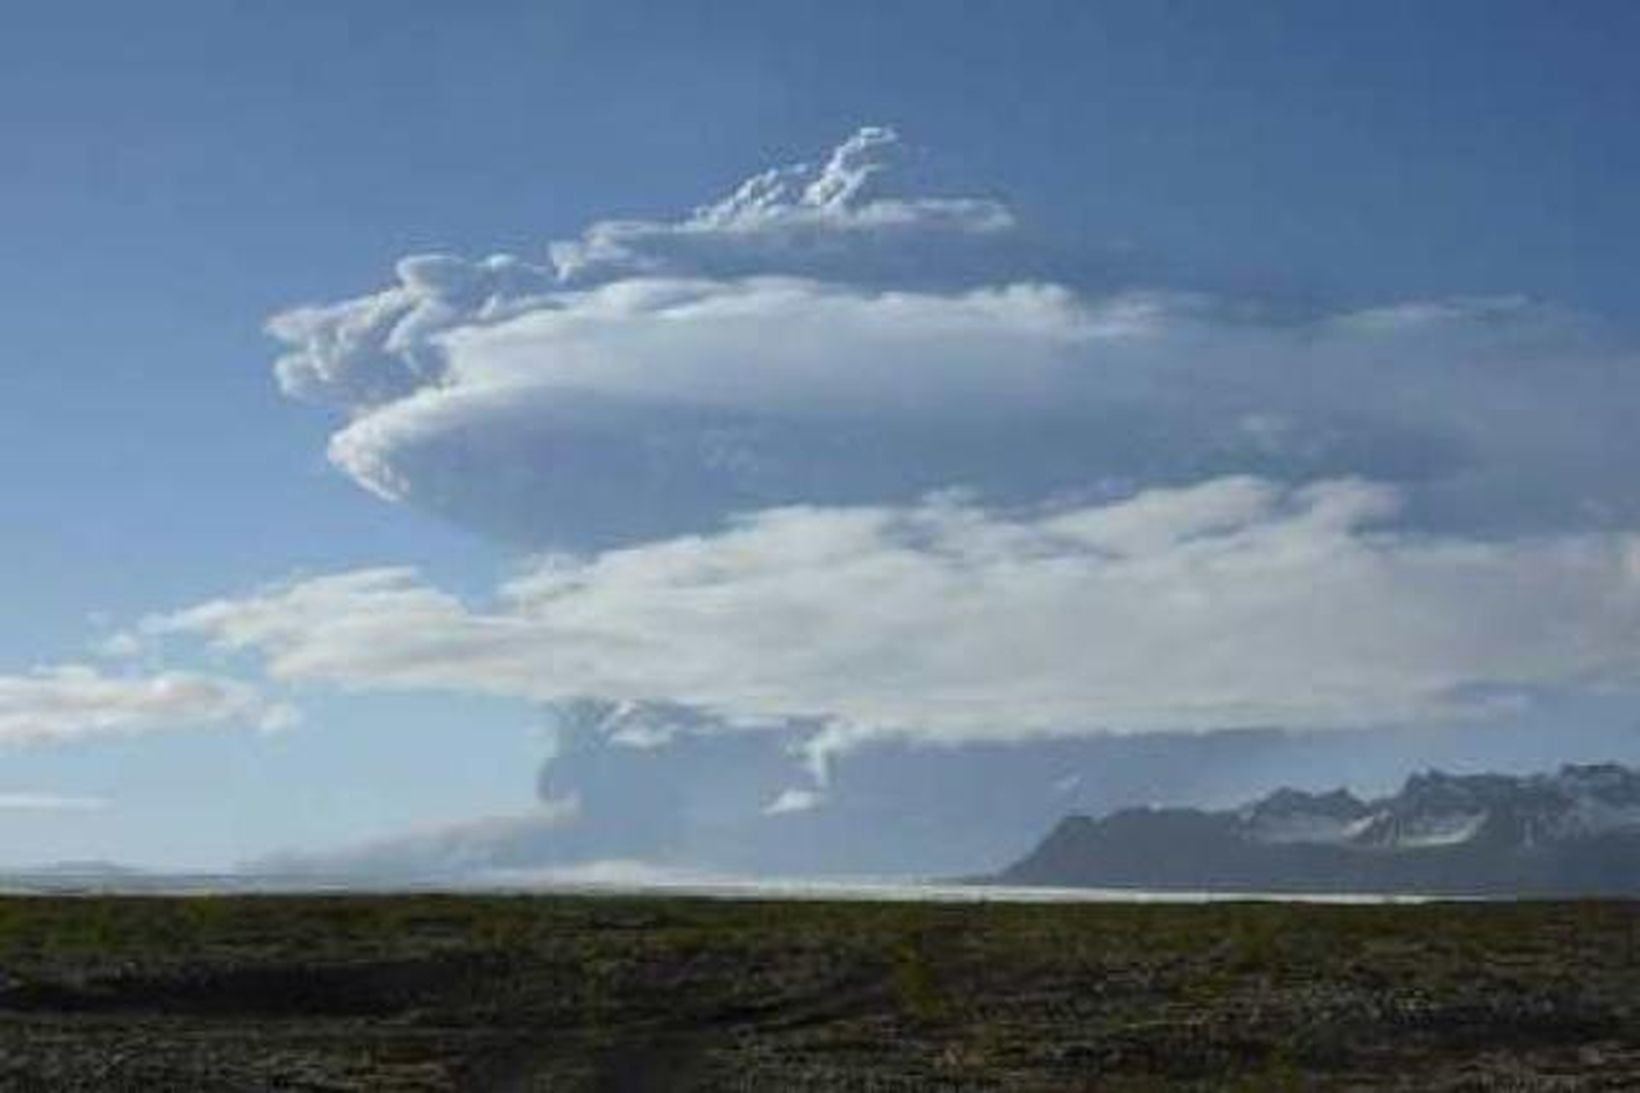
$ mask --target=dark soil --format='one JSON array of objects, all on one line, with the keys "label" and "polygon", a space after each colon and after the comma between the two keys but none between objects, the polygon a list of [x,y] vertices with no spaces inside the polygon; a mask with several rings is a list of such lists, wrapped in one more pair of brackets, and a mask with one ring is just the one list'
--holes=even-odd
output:
[{"label": "dark soil", "polygon": [[817,1090],[1246,1088],[1455,1089],[1640,1089],[1640,904],[1584,903],[1327,906],[1286,904],[1138,905],[959,905],[714,901],[705,899],[407,896],[0,899],[0,1088],[52,1090]]}]

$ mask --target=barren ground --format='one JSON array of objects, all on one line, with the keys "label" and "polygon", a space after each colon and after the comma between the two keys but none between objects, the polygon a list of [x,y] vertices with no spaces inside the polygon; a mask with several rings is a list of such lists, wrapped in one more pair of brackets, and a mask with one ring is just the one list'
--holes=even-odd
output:
[{"label": "barren ground", "polygon": [[929,905],[643,898],[418,896],[33,898],[0,899],[0,1088],[55,1090],[532,1090],[802,1090],[1247,1088],[1640,1089],[1640,904],[1586,903],[1329,906],[1278,904]]}]

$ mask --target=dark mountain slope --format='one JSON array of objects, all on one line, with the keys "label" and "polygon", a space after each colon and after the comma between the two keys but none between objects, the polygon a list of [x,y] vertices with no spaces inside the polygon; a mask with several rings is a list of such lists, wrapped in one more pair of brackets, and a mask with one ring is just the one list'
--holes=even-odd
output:
[{"label": "dark mountain slope", "polygon": [[1640,895],[1640,773],[1612,764],[1564,767],[1556,773],[1523,777],[1496,775],[1455,776],[1434,772],[1414,776],[1393,796],[1365,802],[1342,790],[1320,795],[1285,788],[1237,810],[1221,811],[1174,808],[1127,808],[1097,820],[1077,815],[1062,821],[1031,853],[995,877],[1008,884],[1326,893],[1363,892],[1463,895]]}]

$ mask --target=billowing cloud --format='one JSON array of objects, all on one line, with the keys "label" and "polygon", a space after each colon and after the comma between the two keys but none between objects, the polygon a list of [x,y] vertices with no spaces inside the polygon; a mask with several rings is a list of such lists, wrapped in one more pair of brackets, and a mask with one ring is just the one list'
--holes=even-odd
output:
[{"label": "billowing cloud", "polygon": [[560,703],[583,695],[636,703],[665,698],[722,718],[719,729],[788,726],[790,715],[812,718],[814,747],[830,752],[885,735],[939,742],[1026,740],[1068,734],[1271,725],[1330,728],[1417,723],[1483,714],[1528,692],[1565,687],[1632,689],[1640,680],[1640,536],[1587,532],[1488,540],[1393,530],[1397,490],[1347,478],[1291,489],[1260,479],[1230,476],[1183,489],[1151,489],[1119,501],[1009,512],[945,494],[908,506],[778,508],[743,517],[714,535],[680,537],[595,554],[545,557],[507,583],[487,607],[472,607],[398,568],[311,578],[148,620],[148,638],[193,634],[216,646],[255,653],[275,679],[363,688],[440,688]]},{"label": "billowing cloud", "polygon": [[950,284],[989,279],[998,249],[1007,247],[1016,222],[1008,207],[989,199],[897,195],[887,184],[908,156],[896,132],[884,127],[865,127],[839,145],[822,165],[798,164],[767,170],[744,181],[730,195],[677,222],[614,220],[595,223],[578,240],[553,243],[549,252],[562,281],[575,286],[636,277],[685,275],[736,278],[775,270],[818,278],[885,284],[938,278]]},{"label": "billowing cloud", "polygon": [[[607,791],[602,764],[643,770],[652,794],[679,806],[645,835],[652,850],[723,835],[714,781],[696,799],[671,782],[719,762],[751,763],[736,803],[765,831],[819,830],[859,804],[831,757],[861,745],[928,758],[1091,749],[1098,736],[1269,726],[1325,730],[1509,722],[1536,701],[1564,710],[1640,688],[1640,499],[1627,470],[1640,461],[1640,353],[1596,318],[1510,295],[1301,305],[1142,274],[1136,261],[1037,235],[1001,200],[918,185],[916,158],[890,129],[863,129],[819,161],[765,171],[677,219],[604,219],[532,256],[410,255],[375,293],[291,309],[270,319],[281,390],[336,416],[328,458],[363,488],[542,554],[484,599],[460,599],[401,566],[306,577],[151,618],[109,651],[196,640],[241,654],[279,684],[483,693],[545,704],[566,741],[594,742],[547,766],[541,812],[420,833],[336,859],[350,869],[503,869],[610,852],[596,831],[636,831],[629,795]],[[1090,767],[1031,766],[1028,794],[1075,795]]]},{"label": "billowing cloud", "polygon": [[288,347],[276,370],[288,394],[338,407],[346,416],[330,442],[331,461],[369,490],[530,546],[598,547],[715,527],[727,513],[790,504],[904,504],[931,490],[962,484],[1004,503],[1124,492],[1239,473],[1300,480],[1355,474],[1401,485],[1409,523],[1499,533],[1567,526],[1617,526],[1640,518],[1640,503],[1619,469],[1640,457],[1624,408],[1640,396],[1640,362],[1594,320],[1521,298],[1461,298],[1326,310],[1147,283],[1054,260],[997,200],[906,195],[894,186],[902,146],[890,130],[866,129],[818,165],[773,169],[677,222],[601,221],[542,261],[419,255],[400,262],[397,285],[360,299],[284,312],[269,327]]},{"label": "billowing cloud", "polygon": [[[994,201],[956,198],[900,198],[879,194],[879,184],[901,148],[892,130],[866,127],[845,142],[818,169],[802,164],[770,170],[747,180],[727,197],[677,222],[613,220],[594,223],[579,240],[553,243],[546,264],[498,254],[476,262],[441,253],[406,257],[396,265],[397,286],[337,304],[293,308],[270,319],[268,331],[291,348],[275,365],[282,388],[294,396],[353,409],[383,403],[445,379],[442,335],[574,305],[574,291],[612,283],[701,279],[727,282],[768,273],[839,282],[926,281],[933,274],[929,254],[972,241],[979,264],[968,280],[979,285],[991,283],[991,242],[1014,227],[1010,212]],[[879,266],[905,266],[898,277],[886,277]]]},{"label": "billowing cloud", "polygon": [[240,722],[270,729],[289,723],[294,714],[289,708],[264,701],[249,685],[231,679],[181,672],[167,672],[150,675],[112,675],[88,665],[63,665],[18,675],[0,675],[0,744],[60,741],[115,734],[130,734]]}]

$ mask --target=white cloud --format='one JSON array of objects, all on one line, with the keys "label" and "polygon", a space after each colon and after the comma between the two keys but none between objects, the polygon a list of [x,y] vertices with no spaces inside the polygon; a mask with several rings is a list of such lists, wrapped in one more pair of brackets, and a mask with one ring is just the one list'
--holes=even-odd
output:
[{"label": "white cloud", "polygon": [[1100,504],[1007,513],[947,495],[906,507],[784,508],[746,516],[714,535],[681,537],[593,555],[547,557],[505,585],[489,608],[472,608],[398,568],[307,579],[147,621],[150,636],[189,634],[259,655],[274,678],[364,688],[429,688],[474,691],[552,702],[590,695],[622,702],[667,698],[727,718],[724,728],[747,728],[795,715],[815,718],[821,754],[885,733],[930,741],[1018,740],[1077,733],[1270,725],[1333,728],[1412,723],[1477,714],[1504,692],[1557,687],[1631,687],[1640,682],[1640,537],[1596,532],[1485,540],[1390,530],[1398,491],[1351,479],[1288,489],[1264,480],[1234,476]]},{"label": "white cloud", "polygon": [[295,713],[286,706],[266,704],[251,687],[235,680],[182,672],[166,672],[150,675],[109,675],[92,666],[70,664],[41,669],[26,674],[0,675],[0,744],[58,741],[105,735],[126,734],[239,722],[273,729],[290,723]]},{"label": "white cloud", "polygon": [[1492,530],[1628,524],[1640,518],[1640,501],[1619,469],[1640,460],[1640,446],[1622,408],[1640,397],[1640,366],[1593,320],[1519,298],[1457,298],[1297,313],[1259,300],[1078,277],[1045,261],[997,201],[895,194],[892,168],[903,149],[890,130],[866,129],[822,165],[774,169],[676,222],[605,221],[553,249],[550,262],[419,256],[400,262],[396,286],[349,302],[290,310],[269,324],[289,350],[276,367],[285,391],[347,411],[328,448],[331,460],[370,491],[518,541],[584,548],[711,528],[728,512],[793,503],[900,503],[957,483],[1009,502],[1086,492],[1108,479],[1129,487],[1248,472],[1294,480],[1353,474],[1400,483],[1407,492],[1407,518],[1433,526]]},{"label": "white cloud", "polygon": [[930,271],[920,252],[973,238],[984,242],[1014,226],[1010,212],[988,200],[889,196],[878,193],[878,183],[902,147],[893,131],[869,126],[848,139],[818,168],[800,164],[754,175],[727,197],[677,222],[613,220],[594,223],[579,240],[553,243],[549,263],[539,264],[502,254],[475,261],[444,254],[412,255],[396,264],[396,286],[336,304],[295,307],[269,319],[268,332],[290,348],[275,366],[282,388],[293,396],[355,409],[377,405],[441,381],[444,372],[438,338],[446,332],[563,308],[577,290],[630,279],[739,278],[769,272],[857,282],[871,265],[918,251],[905,275],[926,279]]},{"label": "white cloud", "polygon": [[679,733],[806,722],[811,770],[823,786],[827,754],[888,732],[941,741],[1242,725],[1349,727],[1466,715],[1509,690],[1633,685],[1634,545],[1640,502],[1626,469],[1640,460],[1629,408],[1640,399],[1640,357],[1598,321],[1524,298],[1464,297],[1310,308],[1136,281],[1041,248],[998,200],[923,194],[899,185],[909,153],[891,130],[866,129],[818,164],[775,168],[678,220],[601,220],[537,260],[419,255],[399,263],[395,285],[370,295],[275,316],[283,389],[345,413],[328,446],[331,461],[372,492],[557,555],[532,567],[483,606],[461,602],[401,568],[336,574],[203,605],[147,625],[260,654],[273,677],[354,687],[470,690],[553,703],[594,696],[594,732],[629,747],[661,747]]},{"label": "white cloud", "polygon": [[991,253],[997,238],[1015,227],[1013,215],[1003,204],[987,199],[895,195],[886,184],[908,156],[895,131],[884,127],[865,127],[839,145],[822,165],[797,164],[765,171],[744,181],[728,196],[677,222],[610,220],[593,224],[578,240],[553,243],[549,252],[563,282],[577,286],[625,278],[686,273],[729,278],[776,269],[806,275],[883,281],[933,275],[931,258],[940,258],[944,277]]},{"label": "white cloud", "polygon": [[774,816],[810,811],[822,805],[825,800],[824,794],[817,790],[798,787],[789,787],[776,796],[763,810],[765,815]]},{"label": "white cloud", "polygon": [[47,812],[83,812],[100,811],[108,807],[109,802],[103,797],[67,795],[35,792],[0,792],[0,811]]}]

